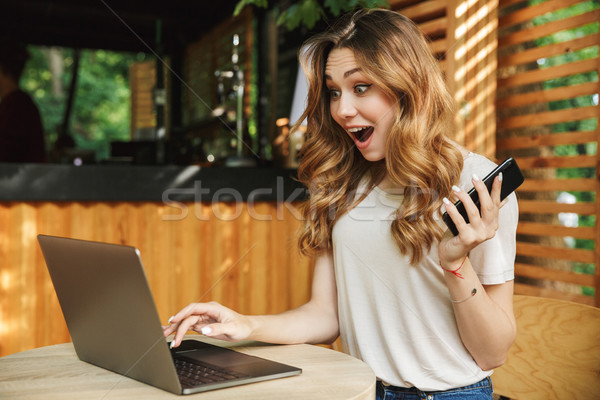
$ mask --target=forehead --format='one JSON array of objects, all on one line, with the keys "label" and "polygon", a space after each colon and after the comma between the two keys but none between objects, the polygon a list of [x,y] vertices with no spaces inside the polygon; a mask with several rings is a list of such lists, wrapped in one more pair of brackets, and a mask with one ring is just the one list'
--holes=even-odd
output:
[{"label": "forehead", "polygon": [[336,78],[336,76],[348,71],[354,69],[358,67],[353,51],[347,48],[333,49],[329,54],[326,65],[325,72],[328,77]]}]

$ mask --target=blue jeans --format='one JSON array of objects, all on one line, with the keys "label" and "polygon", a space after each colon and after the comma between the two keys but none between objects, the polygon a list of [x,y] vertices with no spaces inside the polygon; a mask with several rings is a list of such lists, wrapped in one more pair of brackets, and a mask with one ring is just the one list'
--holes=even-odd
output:
[{"label": "blue jeans", "polygon": [[376,387],[376,400],[467,400],[493,400],[492,396],[493,390],[491,378],[487,377],[481,381],[471,385],[444,391],[435,391],[425,392],[414,388],[406,388],[391,386],[384,386],[381,381],[378,381]]}]

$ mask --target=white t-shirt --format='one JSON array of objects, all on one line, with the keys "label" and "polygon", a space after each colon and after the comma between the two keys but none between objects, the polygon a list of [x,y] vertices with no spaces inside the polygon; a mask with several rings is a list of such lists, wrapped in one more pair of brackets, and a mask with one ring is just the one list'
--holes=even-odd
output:
[{"label": "white t-shirt", "polygon": [[[374,371],[378,378],[392,385],[403,387],[416,387],[422,390],[446,390],[475,383],[490,375],[491,371],[482,371],[461,342],[449,294],[439,262],[435,244],[418,265],[411,266],[408,257],[402,255],[390,233],[391,215],[401,203],[402,194],[389,194],[376,186],[365,199],[335,224],[332,237],[337,290],[341,341],[345,352],[366,362]],[[481,244],[470,252],[469,258],[483,285],[500,284],[513,279],[516,244],[515,233],[518,220],[518,208],[516,198],[514,193],[500,211],[499,228],[495,237]],[[484,157],[472,153],[465,157],[459,185],[464,190],[472,189],[471,176],[475,173],[483,179],[496,165]]]}]

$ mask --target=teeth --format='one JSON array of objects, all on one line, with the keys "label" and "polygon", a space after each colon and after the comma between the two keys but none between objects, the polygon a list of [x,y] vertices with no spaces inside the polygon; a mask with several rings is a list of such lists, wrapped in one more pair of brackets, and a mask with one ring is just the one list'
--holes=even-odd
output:
[{"label": "teeth", "polygon": [[348,132],[353,133],[358,132],[364,129],[366,129],[366,127],[358,127],[356,128],[350,128],[349,127]]}]

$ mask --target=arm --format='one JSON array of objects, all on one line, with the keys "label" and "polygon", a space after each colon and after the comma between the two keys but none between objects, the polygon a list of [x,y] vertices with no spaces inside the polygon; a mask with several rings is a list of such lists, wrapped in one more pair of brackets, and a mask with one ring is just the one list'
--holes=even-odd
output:
[{"label": "arm", "polygon": [[[489,370],[501,366],[504,362],[509,349],[516,337],[516,323],[513,312],[513,280],[497,285],[482,285],[468,259],[460,270],[464,279],[460,279],[448,272],[444,272],[451,298],[457,300],[469,299],[463,302],[453,304],[456,319],[462,342],[480,367],[484,370]],[[473,288],[477,289],[476,295],[468,298]]]},{"label": "arm", "polygon": [[192,303],[175,315],[170,321],[171,325],[165,328],[165,337],[175,332],[174,346],[178,346],[186,332],[191,329],[212,337],[225,340],[242,340],[246,339],[285,344],[302,343],[329,343],[334,341],[338,335],[337,293],[333,265],[333,259],[331,251],[326,251],[317,256],[315,263],[311,299],[305,304],[295,309],[276,315],[247,316],[239,314],[217,303]]},{"label": "arm", "polygon": [[[460,267],[460,276],[447,271],[444,274],[451,298],[455,301],[453,305],[461,340],[479,366],[484,370],[489,370],[503,364],[509,349],[516,336],[516,324],[513,312],[513,280],[497,285],[482,285],[467,256],[470,250],[495,236],[498,225],[498,209],[504,204],[500,202],[500,193],[501,181],[496,178],[490,195],[481,180],[474,179],[473,183],[478,192],[481,203],[481,215],[467,194],[461,190],[455,192],[456,197],[464,203],[471,223],[466,223],[453,205],[446,202],[446,209],[456,225],[459,233],[455,238],[448,234],[440,243],[439,250],[440,263],[445,270],[454,270]],[[469,297],[473,289],[477,290],[476,295]]]}]

